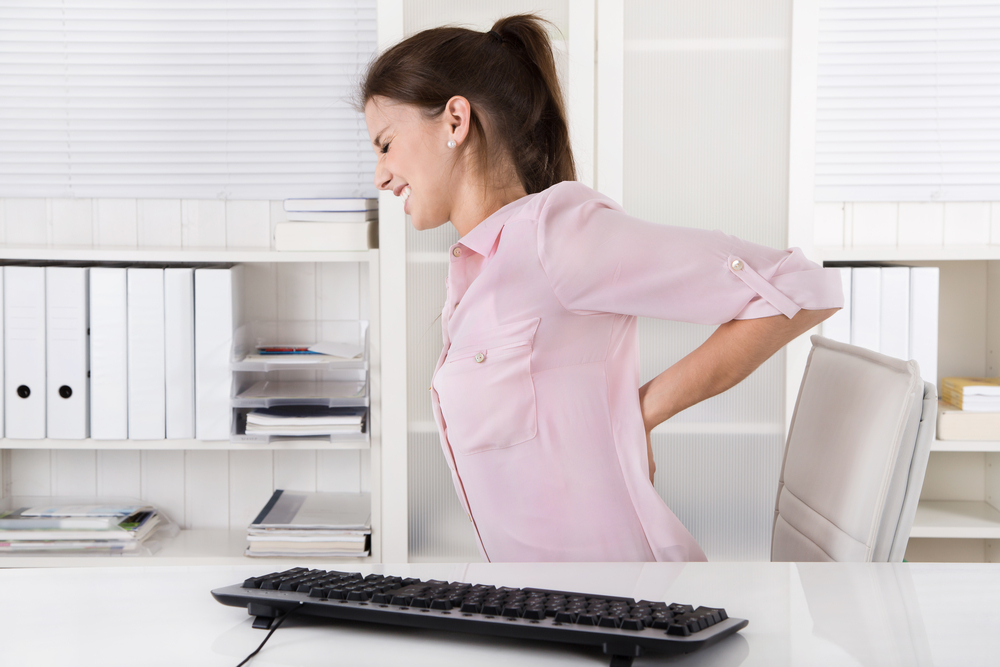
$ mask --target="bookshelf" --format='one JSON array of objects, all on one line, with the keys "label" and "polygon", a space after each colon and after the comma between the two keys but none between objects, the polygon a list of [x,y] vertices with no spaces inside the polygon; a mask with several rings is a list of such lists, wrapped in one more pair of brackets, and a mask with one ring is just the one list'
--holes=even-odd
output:
[{"label": "bookshelf", "polygon": [[[966,246],[816,248],[814,257],[823,262],[871,262],[883,265],[938,266],[941,274],[939,317],[938,386],[942,377],[957,375],[997,375],[1000,371],[1000,306],[995,297],[1000,290],[1000,247],[984,244]],[[1000,441],[949,441],[936,439],[933,443],[923,488],[906,555],[908,561],[957,561],[1000,562]]]},{"label": "bookshelf", "polygon": [[[0,488],[3,496],[22,495],[133,496],[160,506],[183,530],[152,557],[9,557],[0,559],[0,567],[59,567],[168,564],[174,565],[260,563],[262,567],[287,567],[297,559],[248,559],[242,555],[246,545],[246,526],[276,487],[321,491],[371,491],[372,503],[371,557],[360,559],[322,559],[330,563],[379,562],[383,557],[382,502],[383,478],[381,434],[380,362],[380,251],[278,252],[266,247],[242,246],[238,237],[230,247],[124,247],[68,244],[0,245],[0,263],[136,264],[200,266],[223,263],[244,265],[246,276],[244,305],[247,319],[278,320],[294,327],[304,322],[334,319],[363,319],[369,322],[369,437],[328,440],[277,438],[265,444],[188,439],[168,440],[29,440],[0,438]],[[259,202],[259,208],[265,213],[280,210],[280,202]]]}]

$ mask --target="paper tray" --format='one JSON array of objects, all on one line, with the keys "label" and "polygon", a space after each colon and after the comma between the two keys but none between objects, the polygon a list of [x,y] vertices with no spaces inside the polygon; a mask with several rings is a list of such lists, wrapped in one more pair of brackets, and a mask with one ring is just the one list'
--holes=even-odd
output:
[{"label": "paper tray", "polygon": [[237,443],[267,444],[275,442],[306,442],[313,441],[317,443],[342,443],[346,449],[354,445],[361,450],[370,446],[369,426],[367,416],[365,422],[365,430],[361,433],[353,433],[322,435],[292,436],[251,433],[246,434],[246,414],[249,410],[237,408],[234,412],[230,442]]},{"label": "paper tray", "polygon": [[265,408],[283,405],[319,405],[329,407],[367,407],[369,403],[368,383],[364,381],[295,381],[261,380],[240,392],[232,400],[232,406],[238,408]]},{"label": "paper tray", "polygon": [[[368,322],[363,320],[331,321],[292,322],[254,321],[241,326],[235,333],[230,365],[230,370],[265,372],[288,370],[332,371],[344,369],[369,369],[369,333]],[[246,357],[256,354],[256,346],[265,344],[314,343],[313,336],[320,340],[360,345],[363,349],[362,357],[357,359],[345,359],[320,355],[268,355],[274,358]],[[297,335],[286,331],[300,331]]]}]

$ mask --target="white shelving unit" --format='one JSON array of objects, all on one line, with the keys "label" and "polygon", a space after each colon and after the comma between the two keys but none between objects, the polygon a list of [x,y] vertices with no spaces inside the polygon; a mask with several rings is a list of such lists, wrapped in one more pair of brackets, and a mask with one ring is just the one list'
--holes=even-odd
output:
[{"label": "white shelving unit", "polygon": [[[46,263],[135,263],[199,265],[223,263],[246,264],[265,264],[312,263],[317,265],[357,263],[359,274],[367,273],[360,281],[358,300],[367,304],[369,328],[369,387],[370,401],[367,438],[349,438],[333,441],[278,438],[266,444],[223,441],[179,440],[29,440],[0,438],[0,487],[4,496],[12,495],[11,453],[28,450],[50,450],[54,453],[74,450],[104,452],[183,452],[200,456],[213,452],[310,452],[357,450],[368,454],[367,477],[367,484],[372,500],[371,556],[363,559],[319,559],[331,563],[380,562],[383,557],[383,546],[387,541],[397,554],[401,548],[383,537],[382,510],[382,491],[387,485],[383,477],[381,434],[380,367],[380,266],[378,249],[365,252],[278,252],[265,249],[132,248],[126,249],[83,246],[22,246],[0,245],[0,263],[28,261]],[[264,567],[286,567],[296,559],[250,559],[242,556],[246,545],[246,531],[231,525],[227,528],[202,528],[184,529],[152,557],[7,557],[0,559],[0,567],[47,567],[172,564],[181,565],[242,563],[255,562]],[[239,474],[241,464],[227,464],[230,478]],[[201,474],[204,483],[211,485],[210,475]],[[211,496],[211,488],[201,495]]]},{"label": "white shelving unit", "polygon": [[[941,378],[949,376],[994,376],[1000,374],[1000,304],[994,296],[1000,292],[1000,246],[972,246],[901,248],[874,247],[819,249],[816,253],[822,261],[937,266],[941,272],[939,324],[938,386]],[[1000,561],[1000,441],[952,441],[935,439],[906,556],[908,561]]]}]

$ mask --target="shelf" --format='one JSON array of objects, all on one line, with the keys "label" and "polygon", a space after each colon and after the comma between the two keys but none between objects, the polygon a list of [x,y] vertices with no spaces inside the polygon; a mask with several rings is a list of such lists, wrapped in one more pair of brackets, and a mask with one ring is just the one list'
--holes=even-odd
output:
[{"label": "shelf", "polygon": [[257,248],[187,248],[167,247],[145,248],[76,246],[0,245],[0,260],[62,261],[93,262],[212,263],[315,262],[367,262],[377,250],[361,251],[327,252],[279,251]]},{"label": "shelf", "polygon": [[935,439],[932,444],[931,451],[936,452],[1000,452],[1000,441],[983,440],[979,441],[953,440],[939,440]]},{"label": "shelf", "polygon": [[953,538],[1000,539],[1000,511],[984,501],[920,501],[918,506],[910,536],[912,538]]},{"label": "shelf", "polygon": [[246,530],[203,529],[199,530],[183,530],[157,553],[151,556],[8,556],[0,557],[0,568],[19,567],[81,567],[191,565],[238,565],[259,564],[263,567],[271,569],[295,567],[297,563],[372,563],[371,557],[357,558],[251,558],[243,555],[247,542]]},{"label": "shelf", "polygon": [[871,262],[918,261],[979,260],[1000,260],[1000,245],[956,245],[952,246],[913,246],[909,247],[879,246],[845,248],[815,247],[815,254],[819,262]]},{"label": "shelf", "polygon": [[369,449],[370,445],[366,433],[356,437],[334,440],[306,439],[290,437],[273,439],[267,443],[232,442],[228,440],[199,440],[195,439],[157,440],[96,440],[92,439],[74,440],[46,439],[0,439],[0,449],[49,449],[72,450],[292,450],[350,450]]}]

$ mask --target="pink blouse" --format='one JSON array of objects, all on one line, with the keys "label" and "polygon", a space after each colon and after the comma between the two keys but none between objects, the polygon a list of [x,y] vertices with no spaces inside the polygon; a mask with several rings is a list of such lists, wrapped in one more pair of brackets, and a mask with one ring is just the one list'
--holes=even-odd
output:
[{"label": "pink blouse", "polygon": [[577,182],[565,182],[502,207],[451,247],[446,303],[442,315],[444,347],[432,379],[432,405],[443,448],[460,499],[474,527],[485,561],[670,561],[705,560],[704,552],[650,484],[645,432],[640,410],[637,316],[710,324],[782,314],[792,318],[799,309],[824,309],[844,305],[839,270],[820,268],[796,248],[784,251],[749,243],[720,232],[662,225],[629,217],[616,202]]}]

